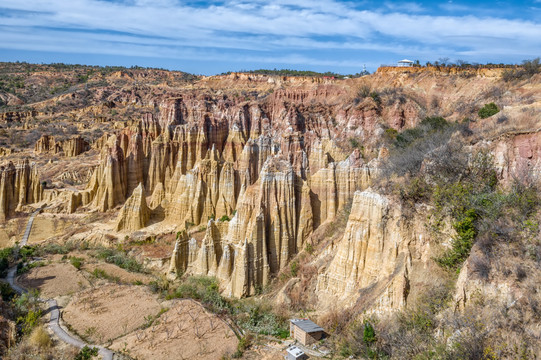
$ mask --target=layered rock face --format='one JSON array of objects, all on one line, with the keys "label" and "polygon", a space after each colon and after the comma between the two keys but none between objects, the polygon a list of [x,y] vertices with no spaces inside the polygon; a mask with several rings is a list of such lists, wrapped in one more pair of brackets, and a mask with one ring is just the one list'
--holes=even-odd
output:
[{"label": "layered rock face", "polygon": [[59,142],[55,141],[54,136],[43,135],[36,143],[34,148],[34,152],[38,154],[47,153],[53,154],[57,154],[63,152],[65,157],[74,157],[90,149],[89,143],[80,136],[78,136]]},{"label": "layered rock face", "polygon": [[[416,260],[429,261],[420,254],[426,253],[428,244],[422,242],[422,234],[405,223],[399,207],[391,205],[389,200],[371,190],[356,191],[344,235],[341,240],[328,251],[334,255],[326,271],[318,276],[317,293],[321,304],[340,304],[353,305],[359,301],[373,302],[370,307],[386,311],[400,308],[406,305],[410,287],[409,275]],[[359,298],[358,292],[370,288],[371,299]]]},{"label": "layered rock face", "polygon": [[499,177],[503,180],[508,182],[516,178],[524,180],[528,178],[537,180],[541,178],[541,132],[537,131],[527,132],[503,135],[495,141],[494,148],[494,161],[499,173]]},{"label": "layered rock face", "polygon": [[143,185],[139,183],[139,185],[125,203],[122,208],[118,216],[116,228],[117,231],[121,231],[125,230],[132,231],[138,230],[146,226],[150,217],[150,210],[147,205]]},{"label": "layered rock face", "polygon": [[15,165],[11,161],[5,166],[0,167],[0,220],[3,221],[12,216],[17,209],[24,205],[41,201],[43,194],[43,190],[36,167],[30,164],[27,159]]},{"label": "layered rock face", "polygon": [[8,112],[0,113],[0,123],[20,122],[24,122],[29,118],[34,117],[38,115],[38,111],[29,111],[19,112],[16,111],[12,112]]}]

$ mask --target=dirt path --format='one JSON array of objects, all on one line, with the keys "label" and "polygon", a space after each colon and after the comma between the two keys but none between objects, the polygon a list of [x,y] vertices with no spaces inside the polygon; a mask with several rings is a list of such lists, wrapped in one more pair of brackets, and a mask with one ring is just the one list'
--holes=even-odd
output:
[{"label": "dirt path", "polygon": [[[56,300],[52,299],[39,299],[39,301],[46,302],[49,306],[46,312],[50,312],[49,328],[56,334],[60,340],[68,344],[82,349],[84,346],[95,347],[91,344],[86,344],[70,334],[60,326],[60,314],[59,307]],[[8,271],[6,279],[13,289],[20,294],[28,292],[27,290],[19,286],[15,282],[15,275],[17,270],[17,266],[13,266]],[[41,209],[32,213],[22,240],[20,246],[26,245],[32,226],[34,218],[40,211]],[[97,346],[100,354],[104,360],[113,360],[114,353],[110,350],[100,346]]]}]

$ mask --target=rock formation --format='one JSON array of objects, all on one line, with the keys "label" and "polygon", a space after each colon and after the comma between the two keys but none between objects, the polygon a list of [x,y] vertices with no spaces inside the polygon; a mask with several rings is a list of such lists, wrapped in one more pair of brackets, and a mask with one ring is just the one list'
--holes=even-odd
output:
[{"label": "rock formation", "polygon": [[74,157],[79,155],[90,149],[89,143],[80,136],[76,136],[62,142],[62,148],[64,152],[64,156],[69,157]]},{"label": "rock formation", "polygon": [[0,123],[20,122],[24,122],[28,119],[34,117],[38,115],[37,111],[15,111],[11,112],[8,112],[0,113]]},{"label": "rock formation", "polygon": [[10,148],[0,147],[0,157],[8,156],[14,153],[13,149]]},{"label": "rock formation", "polygon": [[123,230],[133,231],[138,230],[146,226],[150,217],[150,210],[147,205],[145,197],[145,191],[141,182],[133,192],[121,209],[117,220],[116,231],[125,231]]},{"label": "rock formation", "polygon": [[494,161],[500,178],[509,183],[513,178],[528,179],[538,179],[541,172],[541,131],[528,131],[523,133],[506,134],[498,138],[494,143]]},{"label": "rock formation", "polygon": [[70,203],[91,206],[105,212],[125,203],[140,183],[145,190],[144,196],[151,195],[150,207],[164,214],[166,221],[182,227],[205,224],[211,219],[232,218],[229,223],[216,222],[208,225],[204,243],[195,243],[186,238],[179,239],[178,253],[182,260],[173,259],[172,263],[181,266],[173,271],[191,272],[195,274],[213,274],[220,277],[226,291],[235,296],[250,295],[276,275],[303,246],[308,236],[325,221],[333,219],[339,209],[350,201],[355,191],[367,188],[375,165],[365,163],[359,150],[349,151],[338,146],[322,119],[308,112],[304,116],[286,102],[292,99],[303,103],[320,95],[316,93],[300,91],[275,94],[264,104],[247,104],[240,106],[230,106],[224,101],[205,99],[186,95],[161,102],[159,115],[145,113],[139,124],[128,126],[115,135],[104,136],[93,145],[101,151],[101,160],[81,198]]},{"label": "rock formation", "polygon": [[339,301],[349,305],[355,304],[358,300],[358,290],[370,288],[377,297],[370,300],[379,302],[371,306],[381,309],[390,310],[400,308],[406,305],[410,284],[408,275],[412,267],[412,255],[422,251],[421,247],[417,247],[411,241],[417,237],[401,219],[401,212],[399,208],[392,208],[388,199],[370,190],[356,192],[344,235],[331,251],[334,255],[331,263],[326,271],[318,276],[317,292],[322,304],[335,304]]},{"label": "rock formation", "polygon": [[154,189],[149,205],[150,209],[155,209],[162,205],[164,200],[165,200],[165,192],[164,188],[163,183],[158,183],[158,184]]},{"label": "rock formation", "polygon": [[0,167],[0,220],[3,221],[12,216],[17,209],[24,205],[41,201],[43,194],[43,190],[36,167],[30,164],[27,159],[15,165],[11,161],[5,166]]},{"label": "rock formation", "polygon": [[80,136],[76,136],[66,140],[58,142],[55,140],[53,136],[43,135],[36,143],[34,148],[34,152],[38,154],[48,153],[51,154],[57,154],[63,152],[65,157],[74,157],[88,150],[89,150],[89,143]]}]

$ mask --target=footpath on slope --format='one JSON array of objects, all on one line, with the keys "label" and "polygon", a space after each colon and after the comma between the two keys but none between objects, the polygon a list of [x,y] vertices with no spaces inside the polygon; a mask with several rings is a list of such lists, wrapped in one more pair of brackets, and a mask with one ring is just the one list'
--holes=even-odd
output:
[{"label": "footpath on slope", "polygon": [[[113,360],[114,352],[106,348],[85,343],[70,334],[60,326],[60,311],[56,299],[39,299],[39,301],[46,302],[49,306],[46,311],[50,311],[50,317],[48,325],[50,329],[54,332],[59,339],[67,344],[82,348],[85,346],[98,348],[99,352],[103,360]],[[17,269],[17,266],[13,266],[8,270],[8,274],[6,280],[15,291],[20,294],[28,292],[28,291],[15,283],[15,277]],[[21,247],[26,245],[29,237],[35,216],[43,209],[39,209],[32,213],[30,217],[20,245]],[[17,258],[18,253],[14,254]]]}]

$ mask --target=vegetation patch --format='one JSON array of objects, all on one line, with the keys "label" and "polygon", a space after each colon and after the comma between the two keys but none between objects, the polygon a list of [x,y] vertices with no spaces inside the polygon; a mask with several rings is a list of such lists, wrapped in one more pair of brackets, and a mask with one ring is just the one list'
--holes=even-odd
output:
[{"label": "vegetation patch", "polygon": [[95,256],[99,259],[104,260],[105,262],[114,264],[126,270],[133,272],[144,272],[144,266],[139,262],[135,259],[127,254],[124,250],[118,249],[114,249],[102,248],[97,250]]},{"label": "vegetation patch", "polygon": [[83,259],[78,257],[72,256],[71,258],[70,256],[70,261],[71,265],[72,265],[78,270],[80,270],[83,262]]},{"label": "vegetation patch", "polygon": [[14,299],[14,307],[16,312],[17,326],[18,330],[24,335],[30,334],[37,325],[38,327],[42,314],[39,302],[39,293],[35,290],[30,292],[22,294],[21,296]]},{"label": "vegetation patch", "polygon": [[526,79],[530,78],[541,71],[541,67],[540,58],[536,58],[532,60],[524,60],[521,66],[513,69],[509,69],[503,72],[502,79],[507,82],[510,82],[514,80],[519,80]]},{"label": "vegetation patch", "polygon": [[481,119],[485,119],[492,116],[496,114],[500,111],[497,105],[493,102],[486,104],[478,111],[478,114]]},{"label": "vegetation patch", "polygon": [[200,301],[202,303],[211,311],[217,313],[231,313],[231,306],[229,303],[220,293],[217,279],[211,277],[201,276],[192,276],[185,279],[179,287],[167,296],[168,299],[177,298],[189,298]]}]

